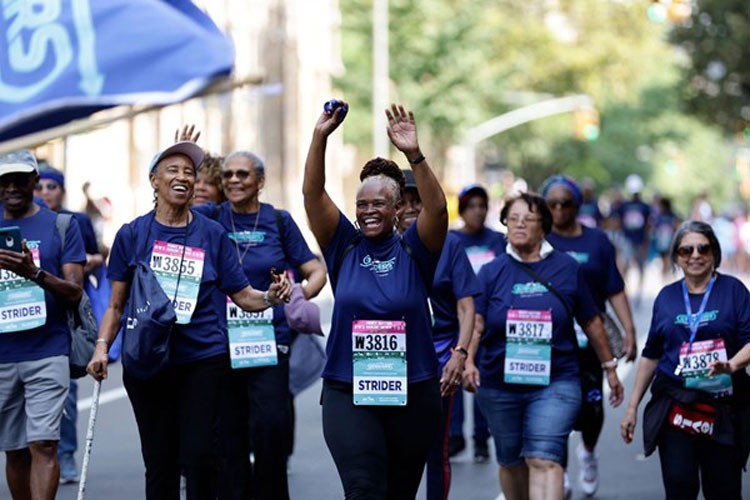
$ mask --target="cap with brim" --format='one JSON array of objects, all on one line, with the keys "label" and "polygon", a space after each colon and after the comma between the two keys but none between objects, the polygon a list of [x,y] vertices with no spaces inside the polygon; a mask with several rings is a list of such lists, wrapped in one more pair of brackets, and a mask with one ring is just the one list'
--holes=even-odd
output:
[{"label": "cap with brim", "polygon": [[180,154],[184,155],[191,159],[196,170],[198,170],[203,161],[205,155],[202,149],[195,143],[191,141],[182,141],[168,147],[161,152],[156,154],[150,162],[148,170],[149,176],[153,173],[156,167],[161,160],[171,155]]},{"label": "cap with brim", "polygon": [[459,213],[462,213],[467,206],[469,201],[472,196],[481,196],[485,201],[489,200],[488,194],[486,190],[483,186],[474,183],[466,186],[461,190],[458,196],[459,207]]},{"label": "cap with brim", "polygon": [[35,156],[28,150],[22,150],[0,155],[0,176],[13,173],[38,173],[38,166]]},{"label": "cap with brim", "polygon": [[413,188],[417,188],[417,186],[414,174],[412,170],[408,169],[402,169],[402,173],[404,174],[405,180],[405,186],[404,184],[405,189]]}]

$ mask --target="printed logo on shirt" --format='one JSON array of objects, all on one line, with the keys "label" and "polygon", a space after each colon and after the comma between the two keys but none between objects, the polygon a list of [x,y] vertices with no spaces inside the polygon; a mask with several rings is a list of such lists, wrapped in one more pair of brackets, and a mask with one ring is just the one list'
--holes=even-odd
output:
[{"label": "printed logo on shirt", "polygon": [[547,288],[543,285],[539,283],[531,281],[533,282],[521,283],[517,283],[513,285],[512,290],[512,294],[517,295],[525,296],[534,295],[540,295],[547,292]]},{"label": "printed logo on shirt", "polygon": [[[713,310],[704,312],[701,317],[700,324],[708,323],[708,322],[716,320],[720,310]],[[688,314],[680,314],[675,317],[674,324],[688,326]]]},{"label": "printed logo on shirt", "polygon": [[570,256],[574,258],[579,264],[584,264],[588,262],[589,260],[589,253],[585,252],[567,251],[566,253]]},{"label": "printed logo on shirt", "polygon": [[361,267],[370,269],[371,271],[380,276],[384,276],[390,273],[394,269],[396,261],[396,257],[383,261],[372,259],[368,253],[362,260],[360,264]]},{"label": "printed logo on shirt", "polygon": [[241,231],[237,232],[231,232],[228,234],[229,238],[239,243],[246,243],[256,245],[264,242],[265,238],[265,231]]}]

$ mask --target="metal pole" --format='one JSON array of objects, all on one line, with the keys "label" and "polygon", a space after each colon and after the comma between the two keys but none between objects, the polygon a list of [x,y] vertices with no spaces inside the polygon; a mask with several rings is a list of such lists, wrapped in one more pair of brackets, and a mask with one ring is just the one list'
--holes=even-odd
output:
[{"label": "metal pole", "polygon": [[101,381],[95,381],[94,385],[87,432],[84,453],[78,492],[77,500],[84,500],[84,496],[93,442],[96,419],[99,404],[99,400],[101,385]]},{"label": "metal pole", "polygon": [[386,132],[387,123],[384,111],[389,104],[389,75],[388,0],[373,0],[373,7],[373,130],[373,155],[387,157],[389,150],[389,144]]}]

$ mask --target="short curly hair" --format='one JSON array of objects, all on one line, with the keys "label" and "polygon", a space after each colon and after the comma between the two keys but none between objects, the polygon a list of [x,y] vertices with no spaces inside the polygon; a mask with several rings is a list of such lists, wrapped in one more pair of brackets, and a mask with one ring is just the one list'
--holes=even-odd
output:
[{"label": "short curly hair", "polygon": [[394,202],[399,203],[404,194],[406,180],[402,170],[394,161],[386,159],[380,157],[376,157],[368,161],[363,167],[360,173],[360,181],[364,182],[367,178],[382,176],[392,181]]},{"label": "short curly hair", "polygon": [[507,227],[508,213],[515,202],[525,202],[531,212],[536,213],[542,218],[542,228],[545,235],[549,234],[552,229],[553,221],[552,214],[545,201],[541,196],[533,192],[523,192],[506,200],[505,204],[501,211],[500,218],[500,222]]},{"label": "short curly hair", "polygon": [[225,157],[212,155],[210,152],[204,151],[205,154],[204,159],[199,170],[200,173],[206,176],[206,180],[217,188],[222,202],[226,200],[223,190],[221,172],[221,167]]}]

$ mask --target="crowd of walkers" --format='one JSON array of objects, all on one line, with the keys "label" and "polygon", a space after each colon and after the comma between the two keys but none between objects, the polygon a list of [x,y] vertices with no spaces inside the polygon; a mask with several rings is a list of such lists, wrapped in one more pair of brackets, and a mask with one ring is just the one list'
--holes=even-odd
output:
[{"label": "crowd of walkers", "polygon": [[[62,210],[65,177],[24,150],[0,156],[0,284],[0,447],[6,454],[6,476],[13,499],[53,499],[59,482],[78,480],[74,460],[76,386],[67,364],[72,342],[66,312],[106,283],[109,297],[87,372],[99,382],[107,378],[115,341],[122,342],[123,382],[135,416],[145,470],[145,499],[178,500],[182,476],[187,499],[288,499],[287,463],[294,436],[294,405],[290,390],[290,358],[296,337],[322,332],[310,302],[330,282],[334,299],[320,399],[324,436],[347,499],[414,499],[425,471],[427,500],[445,500],[451,496],[451,456],[464,448],[463,415],[473,411],[473,459],[485,462],[494,448],[501,490],[508,500],[570,498],[568,443],[572,431],[580,431],[578,485],[588,497],[599,490],[599,443],[607,400],[615,408],[626,399],[617,364],[636,361],[639,346],[623,274],[632,267],[641,273],[650,255],[662,259],[665,276],[675,267],[683,274],[659,292],[620,432],[626,444],[640,431],[647,456],[658,449],[666,499],[690,499],[741,499],[742,472],[750,451],[750,381],[744,368],[750,363],[750,297],[741,280],[717,270],[728,257],[723,234],[705,222],[707,200],[698,200],[694,215],[683,223],[663,197],[653,207],[642,199],[643,181],[635,175],[625,180],[629,197],[609,204],[604,216],[589,183],[554,174],[534,191],[513,193],[503,200],[500,218],[504,234],[487,227],[489,192],[479,184],[468,185],[457,196],[461,227],[450,231],[446,196],[419,144],[414,114],[398,104],[385,109],[388,136],[404,162],[374,157],[362,166],[352,222],[325,190],[327,139],[345,123],[348,104],[331,100],[313,128],[301,189],[308,224],[323,257],[312,252],[290,212],[259,201],[265,181],[265,162],[253,152],[238,150],[223,156],[208,155],[197,144],[201,134],[190,126],[176,132],[174,144],[156,153],[145,172],[153,189],[154,209],[119,228],[110,252],[102,252],[87,216]],[[637,432],[638,408],[649,386],[652,394]],[[61,214],[73,214],[66,231],[58,231]],[[470,406],[464,407],[464,390],[473,394]],[[610,457],[602,466],[618,466]]]}]

